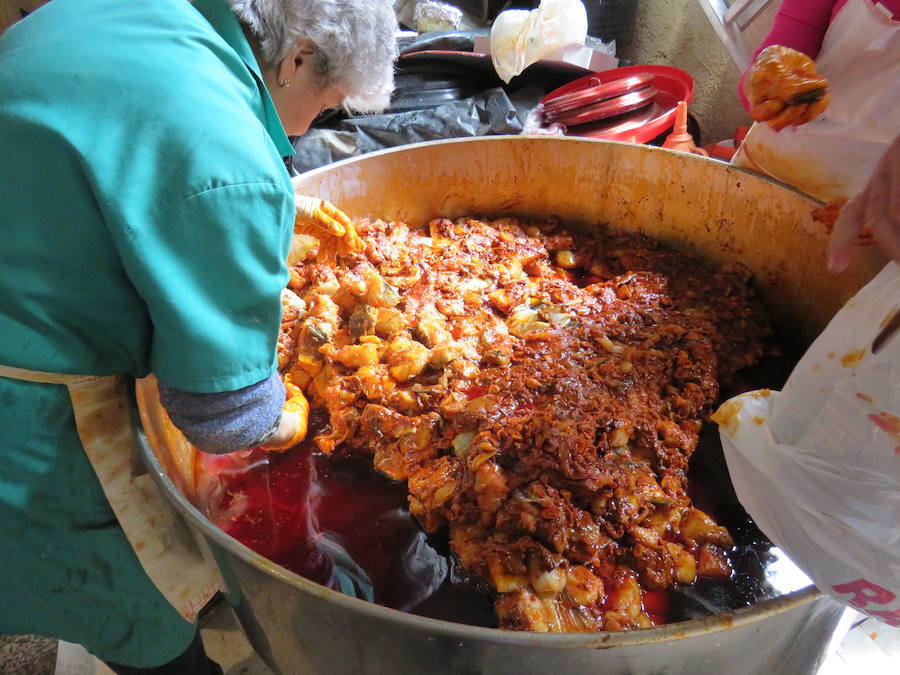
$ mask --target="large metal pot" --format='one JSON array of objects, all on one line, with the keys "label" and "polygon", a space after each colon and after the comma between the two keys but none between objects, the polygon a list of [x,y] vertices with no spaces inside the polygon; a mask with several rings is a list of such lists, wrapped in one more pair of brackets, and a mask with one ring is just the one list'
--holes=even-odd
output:
[{"label": "large metal pot", "polygon": [[[867,251],[847,272],[834,277],[824,272],[825,234],[809,215],[816,203],[786,187],[714,161],[643,146],[568,138],[493,137],[480,139],[427,143],[369,155],[313,171],[294,179],[297,192],[331,200],[354,217],[381,217],[420,223],[437,216],[484,215],[556,215],[573,224],[608,223],[644,233],[716,264],[739,259],[754,271],[757,286],[788,337],[804,345],[823,328],[835,311],[884,264],[877,252]],[[419,617],[361,601],[324,588],[263,559],[210,524],[175,486],[191,468],[177,449],[157,440],[154,449],[140,429],[136,430],[150,469],[178,510],[211,547],[229,587],[229,598],[253,647],[274,670],[283,673],[435,673],[661,673],[814,673],[842,610],[812,587],[708,618],[626,633],[530,634],[467,626]],[[146,421],[160,415],[151,385],[138,383],[138,400]]]}]

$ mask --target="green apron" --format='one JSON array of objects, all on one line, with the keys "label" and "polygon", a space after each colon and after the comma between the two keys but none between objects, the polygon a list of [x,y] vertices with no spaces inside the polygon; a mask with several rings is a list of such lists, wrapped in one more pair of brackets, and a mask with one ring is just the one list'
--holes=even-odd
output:
[{"label": "green apron", "polygon": [[[75,0],[54,0],[0,36],[0,161],[5,168],[0,197],[0,364],[42,372],[143,376],[152,371],[169,385],[197,392],[233,391],[274,373],[281,290],[288,279],[285,266],[294,216],[292,189],[281,157],[291,151],[241,29],[223,0]],[[148,579],[115,517],[79,440],[69,394],[64,386],[0,378],[0,551],[5,567],[0,579],[0,633],[40,633],[83,644],[100,659],[149,668],[171,660],[185,649],[196,629],[171,607]]]}]

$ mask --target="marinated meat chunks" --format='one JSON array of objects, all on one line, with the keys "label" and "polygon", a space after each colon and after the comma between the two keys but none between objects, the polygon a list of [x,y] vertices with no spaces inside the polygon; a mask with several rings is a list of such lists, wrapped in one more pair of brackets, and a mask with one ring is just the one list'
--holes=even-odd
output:
[{"label": "marinated meat chunks", "polygon": [[410,511],[429,532],[448,526],[453,549],[463,566],[480,577],[495,591],[501,628],[541,631],[623,630],[651,625],[641,593],[693,582],[697,575],[729,576],[729,533],[691,505],[685,475],[703,420],[718,396],[719,383],[760,358],[770,327],[740,265],[709,271],[695,259],[637,235],[612,233],[600,228],[589,236],[565,230],[556,222],[528,223],[517,220],[443,219],[419,229],[400,223],[359,221],[360,252],[340,255],[335,266],[316,261],[314,249],[292,269],[291,288],[299,297],[281,334],[291,338],[283,371],[304,388],[314,409],[327,411],[328,423],[313,439],[321,452],[369,452],[378,471],[408,485]]}]

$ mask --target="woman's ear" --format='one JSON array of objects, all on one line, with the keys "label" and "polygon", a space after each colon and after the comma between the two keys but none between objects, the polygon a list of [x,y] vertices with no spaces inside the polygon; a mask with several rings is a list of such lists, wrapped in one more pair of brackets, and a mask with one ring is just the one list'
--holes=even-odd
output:
[{"label": "woman's ear", "polygon": [[314,53],[314,47],[311,41],[307,39],[302,39],[297,41],[288,53],[282,60],[278,68],[278,82],[279,86],[288,86],[291,81],[300,79],[298,71],[302,68],[310,65],[310,58]]}]

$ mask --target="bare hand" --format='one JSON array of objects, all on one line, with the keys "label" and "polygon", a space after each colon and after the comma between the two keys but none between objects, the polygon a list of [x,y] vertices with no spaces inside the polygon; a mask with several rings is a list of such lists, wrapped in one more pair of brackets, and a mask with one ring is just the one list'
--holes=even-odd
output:
[{"label": "bare hand", "polygon": [[900,262],[900,136],[898,136],[887,149],[875,169],[865,188],[843,207],[835,223],[829,244],[828,265],[830,272],[840,272],[848,266],[852,258],[854,245],[861,230],[865,227],[869,228],[876,243],[893,259]]}]

